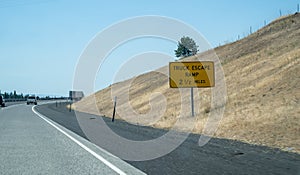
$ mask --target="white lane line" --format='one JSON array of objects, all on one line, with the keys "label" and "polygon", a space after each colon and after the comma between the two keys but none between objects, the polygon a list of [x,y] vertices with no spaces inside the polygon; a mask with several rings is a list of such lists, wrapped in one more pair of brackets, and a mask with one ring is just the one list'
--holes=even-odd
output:
[{"label": "white lane line", "polygon": [[69,138],[77,144],[82,148],[91,154],[96,158],[102,162],[117,173],[121,175],[126,175],[126,173],[121,170],[117,167],[92,150],[70,135],[61,129],[49,120],[43,115],[39,113],[35,110],[35,106],[33,106],[32,109],[32,111],[42,119],[59,131],[63,134]]}]

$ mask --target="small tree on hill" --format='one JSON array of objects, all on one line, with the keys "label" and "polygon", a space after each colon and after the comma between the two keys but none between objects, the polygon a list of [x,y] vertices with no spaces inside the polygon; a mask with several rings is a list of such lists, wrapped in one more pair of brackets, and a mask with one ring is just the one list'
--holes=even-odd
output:
[{"label": "small tree on hill", "polygon": [[195,42],[192,38],[183,36],[180,40],[179,42],[178,40],[178,46],[177,50],[174,50],[175,52],[176,57],[184,57],[191,56],[197,54],[198,50],[198,47]]}]

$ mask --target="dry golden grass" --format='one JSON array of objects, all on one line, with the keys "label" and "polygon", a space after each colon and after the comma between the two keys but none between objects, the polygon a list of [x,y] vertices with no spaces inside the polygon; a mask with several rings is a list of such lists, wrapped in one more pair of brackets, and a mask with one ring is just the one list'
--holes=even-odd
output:
[{"label": "dry golden grass", "polygon": [[[216,52],[222,62],[226,80],[227,92],[228,98],[224,115],[214,136],[224,138],[235,139],[254,144],[265,145],[289,150],[300,153],[300,63],[300,14],[295,14],[276,20],[267,26],[247,37],[239,41],[216,48]],[[129,92],[129,96],[130,104],[136,113],[144,115],[140,118],[135,115],[130,115],[123,119],[129,122],[161,128],[171,128],[178,119],[181,111],[185,114],[180,120],[185,120],[180,125],[175,128],[186,131],[189,125],[195,125],[193,132],[201,134],[208,117],[210,110],[210,89],[199,89],[199,95],[195,97],[195,102],[201,102],[199,110],[196,114],[196,122],[190,116],[190,109],[181,109],[181,103],[189,103],[190,91],[187,89],[180,95],[179,89],[170,89],[168,82],[168,67],[163,67],[157,71],[144,74],[129,80],[115,84],[96,93],[95,97],[98,108],[98,111],[91,108],[94,96],[87,97],[76,104],[76,109],[80,111],[108,116],[112,116],[113,104],[111,93],[111,88],[117,89],[121,94],[126,92],[126,86],[129,87],[129,82],[132,81]],[[160,115],[149,115],[151,108],[149,101],[151,97],[156,99],[152,107],[154,113],[163,110],[163,104],[167,101],[166,110]],[[120,118],[119,113],[128,112],[128,106],[122,103],[122,95],[118,104],[118,109],[117,118]],[[159,96],[151,96],[156,92],[163,94],[164,98],[159,98]],[[210,54],[207,53],[196,55],[202,58]],[[196,56],[184,59],[193,60]],[[180,100],[182,95],[183,101]]]}]

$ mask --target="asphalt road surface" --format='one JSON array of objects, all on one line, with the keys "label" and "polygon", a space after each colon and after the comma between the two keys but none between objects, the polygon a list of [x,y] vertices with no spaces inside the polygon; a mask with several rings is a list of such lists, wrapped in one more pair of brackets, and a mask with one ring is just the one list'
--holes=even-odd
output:
[{"label": "asphalt road surface", "polygon": [[[27,104],[27,101],[25,100],[23,101],[19,101],[5,102],[5,107],[1,107],[0,105],[0,110],[2,108],[6,108],[12,106],[24,104]],[[45,100],[43,101],[38,101],[38,105],[40,102],[42,104],[50,102],[54,102],[49,100]]]},{"label": "asphalt road surface", "polygon": [[144,174],[144,173],[118,158],[112,155],[106,151],[91,143],[85,139],[54,123],[40,114],[36,113],[32,105],[27,105],[23,103],[23,104],[14,105],[0,109],[0,174],[6,175],[25,174],[31,175],[36,174],[115,174]]},{"label": "asphalt road surface", "polygon": [[[292,175],[296,175],[300,174],[300,155],[298,154],[284,152],[279,150],[261,146],[250,145],[245,143],[223,139],[211,139],[208,144],[202,147],[197,146],[200,135],[190,134],[188,138],[176,149],[165,156],[157,158],[153,160],[143,161],[126,161],[135,167],[148,174],[256,174],[278,174],[282,175],[287,174]],[[71,130],[87,140],[87,138],[78,123],[74,112],[69,112],[65,104],[50,104],[46,105],[40,105],[35,108],[50,119]],[[159,137],[165,134],[166,130],[155,129],[147,127],[133,125],[117,120],[113,123],[108,118],[103,118],[108,126],[117,134],[123,137],[133,140],[148,140]],[[91,130],[97,130],[99,117],[94,115],[86,114],[81,114],[84,118],[84,122],[88,123]],[[103,140],[93,141],[97,145],[113,154],[118,154],[111,151],[109,144],[105,144]]]}]

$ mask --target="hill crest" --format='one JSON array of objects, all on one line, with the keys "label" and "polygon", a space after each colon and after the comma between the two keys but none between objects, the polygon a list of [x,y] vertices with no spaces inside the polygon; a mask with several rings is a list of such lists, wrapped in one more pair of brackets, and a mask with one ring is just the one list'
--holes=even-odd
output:
[{"label": "hill crest", "polygon": [[[240,40],[214,49],[222,63],[226,79],[228,100],[226,106],[226,110],[217,130],[214,136],[219,137],[239,140],[250,143],[270,146],[293,151],[300,152],[300,93],[299,89],[300,85],[300,36],[300,14],[296,13],[276,20],[245,38]],[[163,67],[155,71],[143,74],[126,81],[120,82],[95,93],[98,109],[101,115],[112,116],[113,104],[111,93],[111,88],[114,88],[121,92],[125,91],[129,84],[129,98],[131,106],[137,114],[145,115],[153,109],[149,104],[149,99],[159,98],[156,102],[156,108],[158,113],[163,111],[162,117],[158,117],[153,115],[140,119],[134,116],[126,118],[126,121],[137,124],[141,124],[161,128],[171,128],[178,119],[179,112],[181,109],[181,101],[178,89],[170,89],[167,76],[168,72],[168,67]],[[208,117],[210,111],[211,93],[209,89],[201,89],[195,100],[201,103],[199,110],[196,115],[196,123],[192,123],[192,120],[188,114],[190,109],[184,118],[185,124],[176,129],[185,131],[186,125],[195,124],[193,132],[201,134]],[[90,107],[93,103],[93,96],[89,96],[76,104],[76,110],[91,113],[98,114],[98,111],[91,111]],[[188,58],[183,59],[183,61],[194,60],[198,57],[205,58],[210,56],[211,50]],[[160,99],[155,93],[163,94],[167,103],[165,112],[160,106],[164,103],[164,99]],[[186,91],[182,94],[187,104],[189,100],[189,91]],[[126,107],[120,101],[118,108]]]}]

